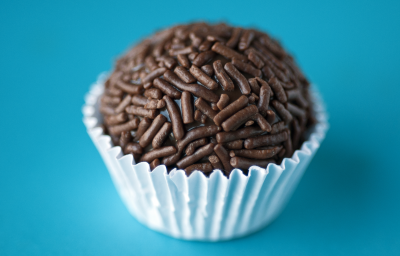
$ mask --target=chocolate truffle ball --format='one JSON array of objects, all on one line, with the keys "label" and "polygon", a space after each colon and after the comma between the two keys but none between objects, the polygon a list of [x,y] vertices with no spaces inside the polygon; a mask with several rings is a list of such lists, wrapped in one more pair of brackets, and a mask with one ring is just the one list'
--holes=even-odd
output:
[{"label": "chocolate truffle ball", "polygon": [[152,169],[161,164],[166,165],[170,171],[173,168],[184,169],[188,175],[196,169],[208,174],[215,169],[223,170],[227,176],[235,168],[240,168],[246,175],[249,167],[254,165],[264,168],[270,163],[280,163],[286,157],[291,157],[304,140],[304,134],[313,123],[312,108],[309,95],[309,84],[291,56],[281,47],[280,43],[266,34],[255,29],[247,29],[220,24],[196,23],[176,26],[162,31],[144,40],[130,50],[116,62],[115,68],[105,83],[105,92],[101,99],[100,111],[104,116],[104,131],[110,135],[115,146],[120,146],[125,154],[133,154],[136,162],[148,162]]}]

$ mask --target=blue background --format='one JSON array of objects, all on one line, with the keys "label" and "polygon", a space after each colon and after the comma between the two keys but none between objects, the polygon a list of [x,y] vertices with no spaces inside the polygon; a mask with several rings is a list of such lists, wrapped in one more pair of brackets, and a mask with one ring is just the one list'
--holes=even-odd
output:
[{"label": "blue background", "polygon": [[[173,2],[127,1],[20,1],[2,0],[0,4],[0,198],[0,255],[274,255],[400,255],[400,170],[398,166],[399,136],[400,10],[399,1],[263,1],[256,2],[246,1],[177,1]],[[179,241],[147,229],[131,217],[119,198],[99,155],[89,138],[81,121],[81,109],[84,94],[100,72],[111,69],[114,58],[133,43],[157,29],[177,23],[198,19],[213,21],[225,20],[235,25],[248,26],[254,25],[278,37],[295,56],[310,80],[319,86],[329,109],[331,127],[325,141],[307,171],[295,194],[280,217],[266,229],[245,238],[221,243],[204,243]]]}]

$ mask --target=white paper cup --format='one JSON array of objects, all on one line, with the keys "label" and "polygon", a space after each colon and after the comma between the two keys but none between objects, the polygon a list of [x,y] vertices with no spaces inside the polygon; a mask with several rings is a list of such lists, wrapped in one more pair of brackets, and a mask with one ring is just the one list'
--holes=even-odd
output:
[{"label": "white paper cup", "polygon": [[102,117],[99,111],[99,99],[103,92],[105,75],[101,74],[86,96],[82,112],[84,116],[83,120],[89,135],[102,157],[118,192],[131,214],[142,223],[150,228],[173,237],[187,240],[210,241],[228,240],[252,233],[266,226],[278,216],[296,187],[310,161],[316,152],[324,138],[328,127],[327,118],[322,101],[314,90],[312,94],[317,123],[310,133],[308,140],[303,143],[300,150],[296,150],[292,158],[285,158],[280,165],[271,164],[265,169],[253,166],[249,170],[248,176],[243,175],[242,171],[236,168],[232,171],[229,178],[225,177],[220,170],[214,170],[210,177],[206,177],[199,171],[193,172],[188,178],[182,170],[172,170],[169,175],[164,165],[159,166],[151,172],[148,163],[136,164],[131,154],[123,156],[120,146],[114,147],[110,137],[104,134],[101,127]]}]

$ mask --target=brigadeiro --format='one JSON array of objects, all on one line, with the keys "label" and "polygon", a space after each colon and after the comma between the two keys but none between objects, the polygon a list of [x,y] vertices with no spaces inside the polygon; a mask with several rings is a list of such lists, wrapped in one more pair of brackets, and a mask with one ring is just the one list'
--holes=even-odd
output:
[{"label": "brigadeiro", "polygon": [[133,216],[139,221],[152,229],[177,238],[204,241],[218,241],[232,239],[252,233],[267,225],[277,217],[295,189],[308,165],[324,138],[328,127],[324,107],[315,87],[311,86],[292,58],[275,39],[258,30],[218,24],[194,23],[169,28],[143,40],[116,61],[114,69],[110,74],[101,75],[85,98],[84,121],[89,135],[98,150],[123,201]]},{"label": "brigadeiro", "polygon": [[207,175],[215,169],[220,169],[228,176],[234,168],[241,169],[246,175],[250,166],[266,167],[271,163],[280,164],[284,158],[290,158],[303,142],[307,131],[314,123],[313,113],[309,93],[309,83],[293,59],[282,47],[279,42],[268,35],[255,29],[248,29],[221,24],[211,25],[203,23],[176,26],[162,31],[142,41],[117,60],[114,69],[105,83],[105,90],[101,100],[100,111],[104,116],[104,129],[111,137],[114,145],[122,148],[124,154],[132,154],[136,162],[148,162],[152,169],[163,164],[170,170],[174,168],[183,169],[188,176],[195,170],[201,171]]}]

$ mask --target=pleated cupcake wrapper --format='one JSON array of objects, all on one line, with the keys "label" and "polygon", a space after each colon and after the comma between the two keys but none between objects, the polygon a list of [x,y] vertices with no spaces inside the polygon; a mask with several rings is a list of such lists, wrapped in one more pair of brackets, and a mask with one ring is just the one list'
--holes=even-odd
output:
[{"label": "pleated cupcake wrapper", "polygon": [[234,169],[228,178],[219,170],[214,170],[208,178],[200,172],[195,170],[188,178],[183,170],[173,170],[168,174],[166,167],[161,165],[151,171],[148,163],[136,163],[131,155],[123,155],[120,146],[113,146],[110,136],[104,135],[101,126],[102,118],[99,112],[100,97],[104,89],[105,74],[101,74],[86,96],[83,111],[83,120],[89,135],[102,157],[118,192],[131,214],[139,221],[150,228],[173,237],[188,240],[213,241],[228,240],[249,234],[258,230],[269,224],[280,213],[299,182],[305,170],[324,138],[328,127],[327,118],[322,101],[317,93],[313,91],[312,96],[317,123],[310,134],[308,140],[304,142],[300,150],[296,150],[292,158],[285,158],[281,165],[271,164],[265,169],[254,166],[250,167],[247,177],[238,169]]}]

